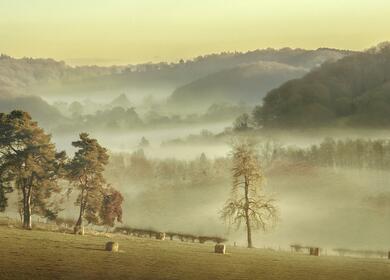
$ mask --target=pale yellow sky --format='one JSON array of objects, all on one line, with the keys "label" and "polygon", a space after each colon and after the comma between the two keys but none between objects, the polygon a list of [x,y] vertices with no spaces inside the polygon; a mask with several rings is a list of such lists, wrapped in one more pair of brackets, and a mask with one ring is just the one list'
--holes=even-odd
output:
[{"label": "pale yellow sky", "polygon": [[202,54],[225,51],[243,51],[269,47],[281,48],[286,46],[308,48],[329,47],[360,50],[390,39],[390,0],[224,0],[125,0],[0,0],[0,52],[13,56],[50,57],[76,64],[122,64],[155,61],[176,61],[181,58],[189,58]]}]

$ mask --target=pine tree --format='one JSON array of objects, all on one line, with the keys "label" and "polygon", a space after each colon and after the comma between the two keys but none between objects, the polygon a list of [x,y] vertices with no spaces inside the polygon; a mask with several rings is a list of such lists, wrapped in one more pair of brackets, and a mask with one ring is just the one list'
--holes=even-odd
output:
[{"label": "pine tree", "polygon": [[52,217],[56,215],[59,210],[57,202],[51,200],[52,195],[61,191],[58,181],[62,174],[61,170],[65,159],[65,152],[57,153],[54,145],[51,141],[51,136],[45,133],[43,129],[39,127],[37,123],[33,121],[28,113],[20,111],[13,111],[9,114],[0,114],[0,148],[1,156],[0,161],[1,165],[0,172],[0,186],[2,190],[0,195],[4,208],[6,205],[6,198],[4,194],[10,191],[12,186],[16,187],[20,199],[23,228],[32,229],[32,224],[31,215],[36,214],[46,217]]}]

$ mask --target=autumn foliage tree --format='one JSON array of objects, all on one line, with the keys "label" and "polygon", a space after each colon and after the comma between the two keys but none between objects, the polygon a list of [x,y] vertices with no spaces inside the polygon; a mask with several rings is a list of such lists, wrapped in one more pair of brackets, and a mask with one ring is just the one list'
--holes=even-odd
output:
[{"label": "autumn foliage tree", "polygon": [[73,146],[78,149],[73,158],[67,166],[67,170],[68,178],[72,184],[79,192],[75,205],[79,206],[79,216],[74,228],[74,234],[82,233],[84,219],[90,224],[101,225],[108,221],[112,225],[116,218],[120,222],[122,213],[121,206],[123,199],[120,194],[111,187],[107,185],[103,173],[106,165],[108,164],[109,156],[106,149],[100,145],[96,139],[91,139],[87,133],[81,133],[79,140],[72,143]]},{"label": "autumn foliage tree", "polygon": [[54,145],[51,141],[51,136],[45,133],[31,117],[28,113],[20,111],[13,111],[8,114],[0,113],[0,162],[1,166],[0,171],[0,208],[4,209],[7,205],[6,194],[15,188],[18,192],[20,201],[23,227],[27,229],[32,229],[32,224],[31,215],[36,214],[46,217],[52,217],[56,215],[58,211],[58,204],[50,198],[56,193],[60,193],[61,189],[58,184],[58,180],[62,174],[61,170],[65,159],[65,152],[57,153]]},{"label": "autumn foliage tree", "polygon": [[257,153],[256,147],[255,143],[248,139],[242,139],[233,144],[232,157],[233,155],[233,163],[232,172],[233,182],[231,192],[231,196],[227,201],[221,213],[221,217],[230,224],[234,224],[239,228],[244,223],[246,227],[248,248],[253,248],[252,235],[252,231],[256,229],[265,229],[277,219],[277,209],[272,198],[267,198],[263,191],[264,181],[264,177]]},{"label": "autumn foliage tree", "polygon": [[111,187],[109,187],[105,192],[103,195],[103,200],[100,212],[100,217],[102,225],[107,225],[105,226],[113,227],[114,226],[116,221],[121,222],[122,222],[122,203],[124,199],[123,198],[122,194],[118,191]]}]

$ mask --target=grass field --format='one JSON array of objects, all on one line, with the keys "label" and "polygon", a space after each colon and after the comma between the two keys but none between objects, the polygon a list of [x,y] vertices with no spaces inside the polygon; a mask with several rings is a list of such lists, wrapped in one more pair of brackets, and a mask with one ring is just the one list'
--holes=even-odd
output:
[{"label": "grass field", "polygon": [[[0,279],[100,279],[235,279],[286,279],[290,280],[323,279],[339,280],[348,279],[360,280],[390,279],[390,260],[384,259],[371,259],[323,256],[317,257],[286,252],[276,252],[260,249],[232,248],[228,246],[228,255],[213,254],[213,244],[203,244],[136,238],[118,235],[110,238],[103,236],[76,236],[69,234],[41,231],[28,231],[0,226]],[[118,241],[120,246],[120,252],[114,253],[104,251],[104,244],[110,240]]]}]

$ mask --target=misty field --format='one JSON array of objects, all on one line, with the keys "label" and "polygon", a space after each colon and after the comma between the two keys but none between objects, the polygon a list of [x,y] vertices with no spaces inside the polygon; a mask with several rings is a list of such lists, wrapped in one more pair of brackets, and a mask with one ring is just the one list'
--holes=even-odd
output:
[{"label": "misty field", "polygon": [[[365,280],[390,279],[390,261],[386,259],[371,259],[325,256],[316,257],[288,252],[277,252],[264,249],[252,249],[228,247],[228,255],[213,254],[213,244],[201,244],[172,241],[162,241],[150,239],[136,238],[117,235],[111,238],[104,236],[76,236],[68,234],[39,231],[28,231],[14,228],[0,227],[0,279],[4,280],[9,279],[236,279],[297,279],[301,280],[310,279],[360,279]],[[110,240],[118,241],[120,245],[120,252],[114,253],[104,251],[104,244]]]}]

